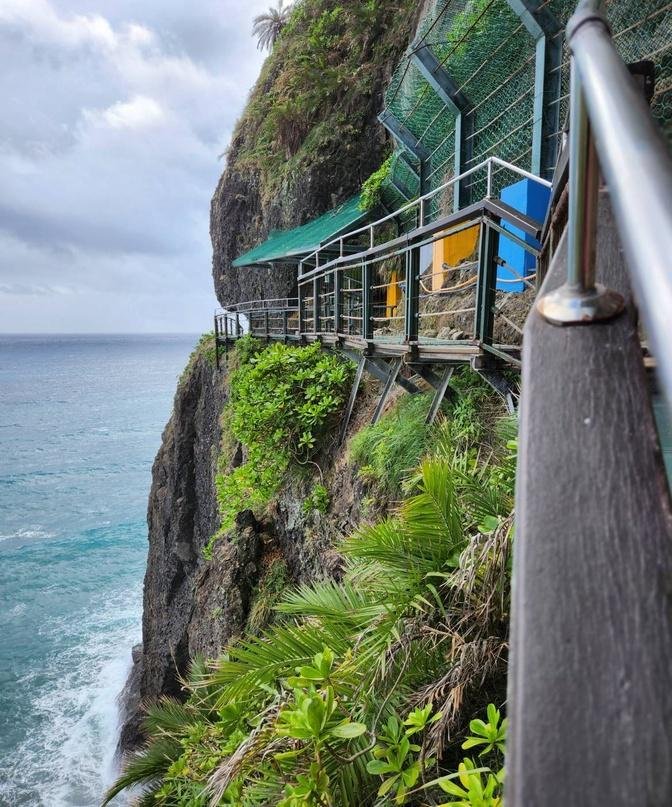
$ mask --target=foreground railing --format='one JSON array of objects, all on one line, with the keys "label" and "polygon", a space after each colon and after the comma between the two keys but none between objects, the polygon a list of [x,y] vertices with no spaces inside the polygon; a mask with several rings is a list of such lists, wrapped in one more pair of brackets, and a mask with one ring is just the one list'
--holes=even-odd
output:
[{"label": "foreground railing", "polygon": [[[643,362],[639,331],[630,290],[632,280],[668,399],[672,401],[672,162],[644,100],[613,45],[606,22],[595,3],[583,3],[567,28],[572,57],[568,229],[556,252],[538,302],[525,325],[516,505],[508,712],[506,807],[580,807],[672,804],[672,599],[672,511]],[[608,194],[599,194],[599,169],[606,179]]]}]

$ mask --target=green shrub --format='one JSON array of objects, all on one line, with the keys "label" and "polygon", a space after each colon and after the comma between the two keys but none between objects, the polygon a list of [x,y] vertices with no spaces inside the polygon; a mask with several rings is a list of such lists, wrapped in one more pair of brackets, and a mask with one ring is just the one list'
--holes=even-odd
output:
[{"label": "green shrub", "polygon": [[374,209],[380,204],[383,184],[390,174],[392,162],[392,156],[390,156],[381,166],[378,170],[371,174],[369,178],[362,185],[360,206],[363,211],[369,211]]},{"label": "green shrub", "polygon": [[388,493],[398,493],[406,475],[416,467],[420,458],[426,451],[431,430],[425,423],[431,400],[430,396],[426,394],[404,395],[395,405],[376,425],[365,427],[351,439],[349,449],[351,458],[360,468],[360,476],[375,482]]},{"label": "green shrub", "polygon": [[222,532],[231,529],[238,513],[246,509],[258,510],[266,506],[279,488],[286,470],[293,465],[306,463],[312,457],[343,407],[353,374],[353,365],[334,354],[323,351],[318,343],[304,348],[277,343],[259,351],[259,341],[246,337],[236,348],[238,368],[230,375],[230,400],[223,418],[226,428],[226,441],[229,445],[234,441],[242,442],[246,452],[245,463],[230,471],[220,467],[216,480]]},{"label": "green shrub", "polygon": [[306,515],[313,511],[316,511],[325,514],[328,508],[330,499],[328,490],[324,485],[318,483],[313,488],[309,495],[302,504],[302,512]]}]

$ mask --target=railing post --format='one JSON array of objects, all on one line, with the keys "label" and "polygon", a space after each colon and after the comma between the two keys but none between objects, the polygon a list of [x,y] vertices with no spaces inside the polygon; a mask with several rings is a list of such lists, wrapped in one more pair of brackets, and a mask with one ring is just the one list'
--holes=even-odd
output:
[{"label": "railing post", "polygon": [[240,320],[240,316],[238,312],[237,311],[235,315],[236,329],[236,338],[239,338],[241,334]]},{"label": "railing post", "polygon": [[570,83],[569,180],[569,201],[567,233],[568,242],[567,257],[567,281],[560,288],[541,297],[537,303],[537,310],[550,322],[557,325],[586,324],[611,318],[623,312],[624,304],[622,296],[595,282],[595,249],[597,206],[599,183],[599,167],[580,78],[572,56]]},{"label": "railing post", "polygon": [[215,346],[215,353],[216,367],[218,371],[220,369],[219,352],[219,337],[218,318],[215,313],[214,320]]},{"label": "railing post", "polygon": [[362,337],[367,341],[371,341],[373,337],[372,306],[372,268],[370,262],[364,261],[362,268]]},{"label": "railing post", "polygon": [[333,307],[334,325],[334,332],[337,337],[340,331],[340,314],[341,304],[340,300],[341,290],[341,269],[336,268],[334,272],[334,303]]},{"label": "railing post", "polygon": [[482,236],[480,240],[475,319],[475,337],[481,342],[492,345],[493,337],[496,269],[496,258],[498,250],[498,233],[484,221],[482,225]]},{"label": "railing post", "polygon": [[405,338],[407,343],[413,343],[418,341],[419,326],[419,298],[420,280],[419,276],[420,270],[420,247],[412,247],[406,254],[406,289],[405,312]]},{"label": "railing post", "polygon": [[304,304],[303,285],[300,281],[297,288],[298,326],[298,335],[300,341],[304,332],[305,326]]},{"label": "railing post", "polygon": [[269,316],[268,309],[264,309],[264,323],[265,337],[268,342],[269,339]]},{"label": "railing post", "polygon": [[319,290],[318,277],[316,276],[313,281],[313,332],[316,336],[320,330],[320,321],[319,298]]}]

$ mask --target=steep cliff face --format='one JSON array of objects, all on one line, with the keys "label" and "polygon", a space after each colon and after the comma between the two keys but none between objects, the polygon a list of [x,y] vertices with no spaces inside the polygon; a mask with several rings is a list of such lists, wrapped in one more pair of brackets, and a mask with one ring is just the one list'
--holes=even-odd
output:
[{"label": "steep cliff face", "polygon": [[[361,522],[364,493],[355,469],[348,463],[346,450],[331,437],[319,459],[323,476],[317,471],[289,479],[262,523],[249,510],[239,514],[234,529],[215,543],[211,559],[206,560],[202,551],[220,527],[215,483],[221,440],[220,417],[227,398],[227,372],[217,371],[204,352],[191,363],[177,390],[173,413],[163,435],[162,444],[154,463],[148,511],[149,549],[144,586],[143,645],[133,650],[133,668],[122,698],[122,730],[119,750],[126,751],[140,743],[141,704],[165,695],[182,697],[180,678],[187,672],[190,661],[197,657],[215,658],[226,644],[244,631],[258,590],[272,562],[282,561],[289,582],[307,581],[326,574],[339,576],[339,556],[331,549],[338,537],[349,533]],[[316,481],[323,481],[331,496],[328,512],[304,512],[303,504]],[[374,400],[362,396],[351,428],[368,419]],[[235,463],[241,446],[232,447],[229,462]]]},{"label": "steep cliff face", "polygon": [[377,121],[390,75],[408,44],[422,5],[412,0],[382,0],[376,3],[344,4],[338,0],[303,0],[266,62],[229,147],[226,167],[211,203],[211,231],[213,249],[213,276],[217,297],[223,305],[246,300],[287,296],[295,289],[296,268],[231,268],[232,260],[265,238],[271,230],[298,226],[356,194],[367,177],[379,167],[389,149],[384,129]]}]

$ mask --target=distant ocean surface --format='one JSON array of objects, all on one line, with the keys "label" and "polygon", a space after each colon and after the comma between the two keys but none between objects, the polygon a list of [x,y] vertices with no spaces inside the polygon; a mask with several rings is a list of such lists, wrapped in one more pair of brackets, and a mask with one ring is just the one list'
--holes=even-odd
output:
[{"label": "distant ocean surface", "polygon": [[147,548],[146,508],[153,462],[170,409],[177,381],[197,337],[181,336],[0,336],[0,806],[95,807],[113,776],[113,758],[118,724],[117,697],[129,672],[131,646],[140,640],[142,585]]}]

